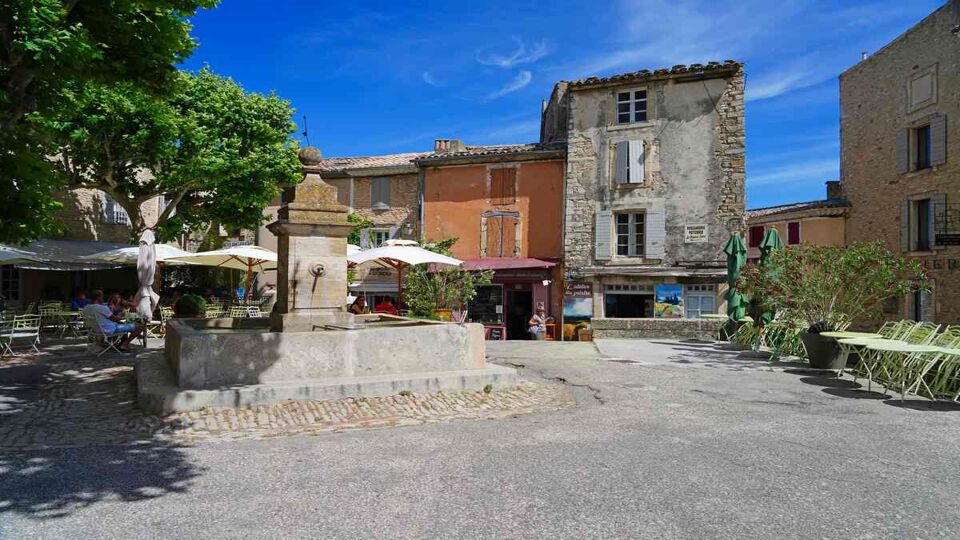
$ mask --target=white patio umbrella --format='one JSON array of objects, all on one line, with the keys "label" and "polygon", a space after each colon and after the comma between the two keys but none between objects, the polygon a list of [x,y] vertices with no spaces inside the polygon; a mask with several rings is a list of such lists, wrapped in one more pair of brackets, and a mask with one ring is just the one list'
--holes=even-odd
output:
[{"label": "white patio umbrella", "polygon": [[276,270],[278,257],[275,252],[259,246],[235,246],[218,250],[194,253],[187,255],[168,259],[168,262],[177,262],[241,270],[246,272],[246,290],[249,295],[253,272]]},{"label": "white patio umbrella", "polygon": [[[80,257],[82,259],[90,259],[123,264],[137,264],[139,258],[140,248],[136,245],[127,247],[104,251]],[[167,244],[154,244],[156,257],[156,262],[165,262],[172,258],[192,255],[192,253]]]},{"label": "white patio umbrella", "polygon": [[150,321],[153,312],[159,302],[159,295],[152,288],[157,265],[157,258],[154,232],[148,228],[141,235],[138,248],[137,271],[140,286],[134,300],[137,307],[137,314]]},{"label": "white patio umbrella", "polygon": [[34,253],[6,246],[0,245],[0,265],[12,265],[36,262],[41,262],[41,259]]},{"label": "white patio umbrella", "polygon": [[402,296],[402,275],[404,270],[410,266],[422,264],[433,264],[453,266],[459,266],[463,264],[460,260],[421,248],[415,241],[407,240],[387,240],[381,247],[359,251],[347,256],[348,263],[353,265],[376,264],[393,268],[397,271],[398,289],[398,304]]}]

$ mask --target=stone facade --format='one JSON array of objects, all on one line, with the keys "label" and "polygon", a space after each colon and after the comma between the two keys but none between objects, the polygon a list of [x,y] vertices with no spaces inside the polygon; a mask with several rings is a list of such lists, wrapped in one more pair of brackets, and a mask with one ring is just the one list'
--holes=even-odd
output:
[{"label": "stone facade", "polygon": [[[104,192],[97,189],[80,188],[63,192],[56,197],[64,204],[58,215],[63,224],[63,238],[70,240],[112,242],[130,242],[132,232],[128,222],[113,213],[108,197]],[[160,198],[145,201],[141,206],[143,216],[147,224],[154,224],[160,213]]]},{"label": "stone facade", "polygon": [[681,339],[716,340],[721,327],[725,324],[724,320],[683,319],[679,320],[667,319],[624,319],[606,318],[593,321],[594,339],[615,339],[620,338],[643,339]]},{"label": "stone facade", "polygon": [[373,185],[375,176],[365,176],[353,178],[353,199],[350,205],[353,212],[371,221],[376,228],[398,228],[398,236],[407,239],[417,238],[418,209],[419,201],[419,179],[417,174],[401,174],[378,178],[389,178],[390,190],[390,204],[388,208],[382,210],[374,208],[372,204]]},{"label": "stone facade", "polygon": [[[881,240],[892,250],[922,261],[932,279],[932,294],[911,295],[898,305],[888,305],[888,315],[927,319],[946,324],[960,324],[960,247],[948,244],[945,235],[960,234],[960,30],[960,0],[952,0],[871,56],[840,75],[841,113],[841,169],[843,190],[852,205],[846,227],[846,242]],[[918,135],[929,125],[929,163],[920,163]]]},{"label": "stone facade", "polygon": [[[595,318],[604,317],[603,286],[615,282],[632,283],[640,277],[653,283],[718,283],[722,282],[722,248],[731,232],[741,233],[744,226],[745,141],[743,72],[741,64],[731,61],[721,64],[677,66],[670,70],[643,71],[601,79],[594,78],[557,85],[544,112],[541,137],[547,142],[566,140],[567,156],[564,238],[564,260],[569,275],[594,282]],[[627,254],[619,254],[616,218],[620,213],[643,214],[643,245]],[[642,147],[639,181],[616,182],[623,144]],[[623,92],[644,91],[646,120],[622,123],[618,120]],[[566,133],[556,127],[566,118]]]}]

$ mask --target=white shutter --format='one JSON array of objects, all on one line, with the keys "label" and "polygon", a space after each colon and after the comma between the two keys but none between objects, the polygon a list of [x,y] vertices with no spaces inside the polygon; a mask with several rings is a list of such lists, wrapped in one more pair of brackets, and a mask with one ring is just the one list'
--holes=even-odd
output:
[{"label": "white shutter", "polygon": [[946,117],[942,115],[937,115],[932,119],[930,124],[931,136],[931,165],[943,165],[946,161],[946,138],[947,134],[946,123]]},{"label": "white shutter", "polygon": [[622,141],[615,144],[615,170],[614,179],[616,183],[623,183],[630,182],[627,173],[627,167],[629,156],[629,147],[627,141]]},{"label": "white shutter", "polygon": [[945,221],[946,203],[946,194],[942,192],[939,192],[932,195],[930,199],[930,240],[929,245],[933,248],[942,248],[946,246],[936,245],[936,225],[938,212],[942,216],[941,221]]},{"label": "white shutter", "polygon": [[910,207],[911,201],[905,199],[901,204],[900,232],[901,240],[901,250],[905,252],[910,251]]},{"label": "white shutter", "polygon": [[365,228],[360,230],[359,239],[361,249],[366,249],[370,247],[370,228]]},{"label": "white shutter", "polygon": [[644,142],[639,140],[631,140],[628,145],[629,173],[629,177],[628,182],[633,183],[640,184],[644,183]]},{"label": "white shutter", "polygon": [[611,211],[597,211],[595,217],[595,258],[598,260],[609,260],[612,256],[612,239],[613,233],[612,229],[613,215]]},{"label": "white shutter", "polygon": [[104,217],[104,221],[107,223],[115,223],[115,217],[116,203],[108,194],[104,193],[104,201],[103,205]]},{"label": "white shutter", "polygon": [[646,230],[645,233],[645,249],[644,258],[651,259],[665,259],[665,240],[666,236],[665,225],[665,214],[664,203],[662,199],[652,200],[648,207],[645,217]]},{"label": "white shutter", "polygon": [[908,172],[910,168],[909,159],[910,155],[909,146],[909,141],[910,129],[902,129],[897,132],[895,144],[896,164],[896,172],[900,174]]},{"label": "white shutter", "polygon": [[396,239],[400,228],[398,226],[394,226],[389,228],[389,239]]}]

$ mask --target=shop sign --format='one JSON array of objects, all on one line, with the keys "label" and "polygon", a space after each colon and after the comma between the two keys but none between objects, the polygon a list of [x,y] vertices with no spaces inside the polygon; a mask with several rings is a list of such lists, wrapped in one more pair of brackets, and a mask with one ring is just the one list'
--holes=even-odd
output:
[{"label": "shop sign", "polygon": [[960,269],[960,259],[954,258],[948,259],[933,259],[925,261],[923,264],[925,268],[935,270],[956,270]]},{"label": "shop sign", "polygon": [[935,235],[935,245],[960,245],[960,234],[939,234],[939,233]]},{"label": "shop sign", "polygon": [[684,235],[685,243],[706,243],[708,240],[708,228],[706,224],[685,224],[684,229]]},{"label": "shop sign", "polygon": [[570,281],[565,284],[563,304],[563,314],[565,323],[573,323],[581,321],[588,321],[592,318],[593,312],[593,286],[592,282],[584,281]]}]

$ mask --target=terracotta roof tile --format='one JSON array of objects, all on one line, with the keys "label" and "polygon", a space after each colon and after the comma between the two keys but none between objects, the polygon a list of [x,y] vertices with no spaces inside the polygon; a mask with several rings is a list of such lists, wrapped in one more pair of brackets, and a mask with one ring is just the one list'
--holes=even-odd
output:
[{"label": "terracotta roof tile", "polygon": [[784,214],[792,212],[821,209],[825,209],[846,208],[850,206],[849,202],[843,198],[832,198],[821,200],[804,202],[747,210],[746,215],[747,219],[755,219],[777,214]]},{"label": "terracotta roof tile", "polygon": [[670,77],[695,74],[709,76],[715,74],[719,76],[742,69],[742,63],[732,60],[728,60],[722,63],[714,61],[703,64],[696,63],[688,65],[676,65],[670,68],[660,68],[652,70],[644,69],[638,71],[619,74],[606,77],[591,77],[568,82],[570,88],[587,87],[617,83],[621,83],[670,78]]},{"label": "terracotta roof tile", "polygon": [[405,167],[403,166],[415,167],[413,160],[422,157],[432,155],[432,152],[422,152],[418,153],[404,153],[375,156],[341,157],[326,158],[322,160],[317,168],[322,172],[344,171],[348,170],[393,167]]}]

